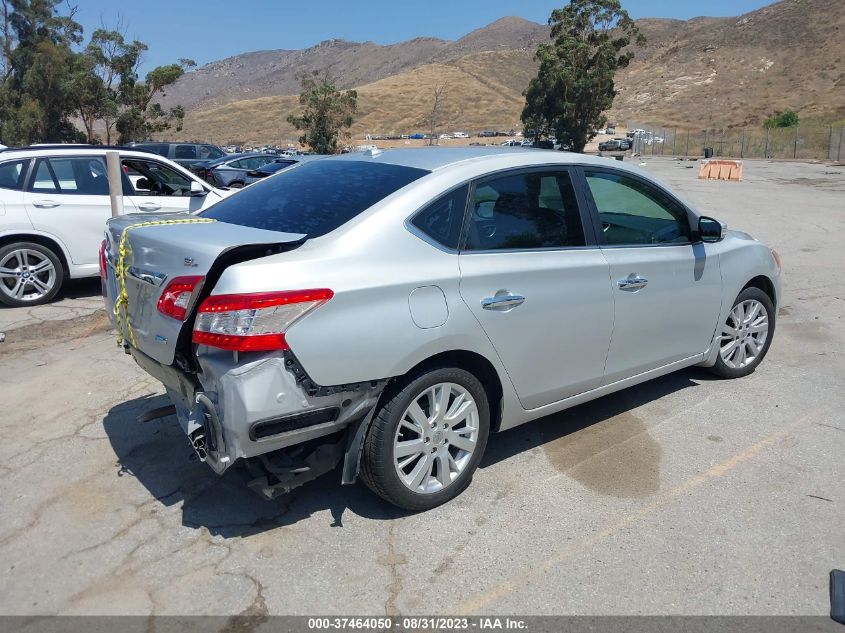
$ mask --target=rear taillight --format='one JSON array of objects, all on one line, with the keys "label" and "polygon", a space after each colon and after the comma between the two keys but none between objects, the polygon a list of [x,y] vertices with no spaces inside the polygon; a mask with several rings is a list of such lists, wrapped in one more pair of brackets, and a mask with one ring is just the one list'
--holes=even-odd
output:
[{"label": "rear taillight", "polygon": [[200,276],[183,276],[173,278],[168,284],[158,300],[157,308],[160,313],[180,321],[184,321],[186,317],[193,298],[200,290],[204,277]]},{"label": "rear taillight", "polygon": [[289,349],[284,336],[287,329],[304,316],[332,298],[334,293],[328,289],[305,290],[208,296],[200,305],[194,327],[192,339],[194,343],[235,351],[264,351]]},{"label": "rear taillight", "polygon": [[100,276],[103,281],[107,281],[107,274],[108,268],[106,252],[107,248],[107,240],[104,239],[101,244],[99,252],[99,260]]}]

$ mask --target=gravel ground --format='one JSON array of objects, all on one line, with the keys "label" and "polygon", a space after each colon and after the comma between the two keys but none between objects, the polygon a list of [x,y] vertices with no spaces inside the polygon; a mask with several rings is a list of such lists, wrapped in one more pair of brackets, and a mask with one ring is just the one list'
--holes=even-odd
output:
[{"label": "gravel ground", "polygon": [[385,505],[362,486],[340,487],[338,474],[329,475],[271,503],[260,500],[231,473],[219,478],[197,460],[172,417],[139,425],[135,417],[165,403],[161,387],[115,347],[94,281],[76,284],[55,304],[26,310],[1,309],[0,384],[6,411],[0,418],[0,614],[539,614],[827,614],[829,569],[845,567],[845,415],[845,331],[845,169],[828,165],[747,161],[742,183],[697,181],[695,163],[649,158],[645,167],[710,214],[752,234],[782,252],[786,288],[770,355],[754,375],[735,381],[716,380],[700,369],[686,370],[492,437],[471,487],[455,501],[425,514],[407,515]]}]

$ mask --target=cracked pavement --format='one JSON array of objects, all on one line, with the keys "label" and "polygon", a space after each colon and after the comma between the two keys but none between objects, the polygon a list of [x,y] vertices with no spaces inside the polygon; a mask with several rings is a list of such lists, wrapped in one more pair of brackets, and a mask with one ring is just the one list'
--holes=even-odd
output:
[{"label": "cracked pavement", "polygon": [[785,291],[771,353],[757,372],[739,381],[720,381],[697,369],[680,372],[492,437],[474,483],[457,500],[425,514],[408,515],[384,504],[361,485],[342,487],[335,472],[270,503],[246,489],[235,471],[219,477],[197,460],[173,417],[138,424],[137,415],[166,403],[162,388],[117,348],[100,302],[98,281],[79,282],[58,303],[29,309],[1,309],[0,388],[5,406],[0,422],[0,614],[245,614],[261,619],[272,614],[798,614],[827,614],[829,569],[845,567],[845,459],[845,336],[842,320],[845,309],[845,169],[822,165],[747,161],[743,183],[697,181],[690,163],[648,158],[646,167],[704,210],[780,250],[785,265]]}]

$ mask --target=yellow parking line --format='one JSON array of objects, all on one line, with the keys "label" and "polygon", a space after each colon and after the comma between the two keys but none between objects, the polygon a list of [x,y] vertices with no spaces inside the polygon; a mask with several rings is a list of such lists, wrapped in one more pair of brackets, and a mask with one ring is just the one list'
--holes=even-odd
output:
[{"label": "yellow parking line", "polygon": [[477,612],[489,603],[510,593],[538,577],[553,567],[571,558],[594,545],[600,541],[615,534],[670,502],[710,481],[721,477],[795,430],[806,425],[824,410],[818,409],[800,418],[794,423],[768,435],[749,447],[726,460],[656,496],[654,500],[609,526],[598,532],[566,547],[536,565],[517,575],[458,604],[453,613],[464,615],[469,615]]}]

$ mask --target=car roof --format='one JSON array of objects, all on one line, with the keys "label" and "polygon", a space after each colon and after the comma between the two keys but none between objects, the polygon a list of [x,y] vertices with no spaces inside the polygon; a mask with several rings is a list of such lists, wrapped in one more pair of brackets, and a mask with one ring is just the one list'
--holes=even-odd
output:
[{"label": "car roof", "polygon": [[[341,160],[364,161],[416,168],[431,171],[436,171],[470,161],[476,162],[495,163],[501,160],[521,156],[526,159],[526,165],[535,165],[543,163],[564,165],[571,164],[593,164],[597,166],[610,166],[607,158],[571,152],[531,148],[498,146],[451,147],[401,148],[359,152],[327,157],[331,160]],[[640,171],[614,160],[613,166],[631,171]]]},{"label": "car roof", "polygon": [[247,152],[243,153],[233,153],[216,159],[205,161],[210,165],[222,164],[230,161],[245,158],[261,156],[274,156],[274,154],[263,152]]},{"label": "car roof", "polygon": [[22,148],[12,148],[0,151],[0,161],[64,155],[68,154],[81,157],[88,156],[104,156],[107,151],[117,151],[122,158],[152,159],[165,162],[169,165],[183,169],[182,167],[167,158],[153,152],[140,149],[112,146],[99,146],[62,144],[60,145],[47,145]]}]

